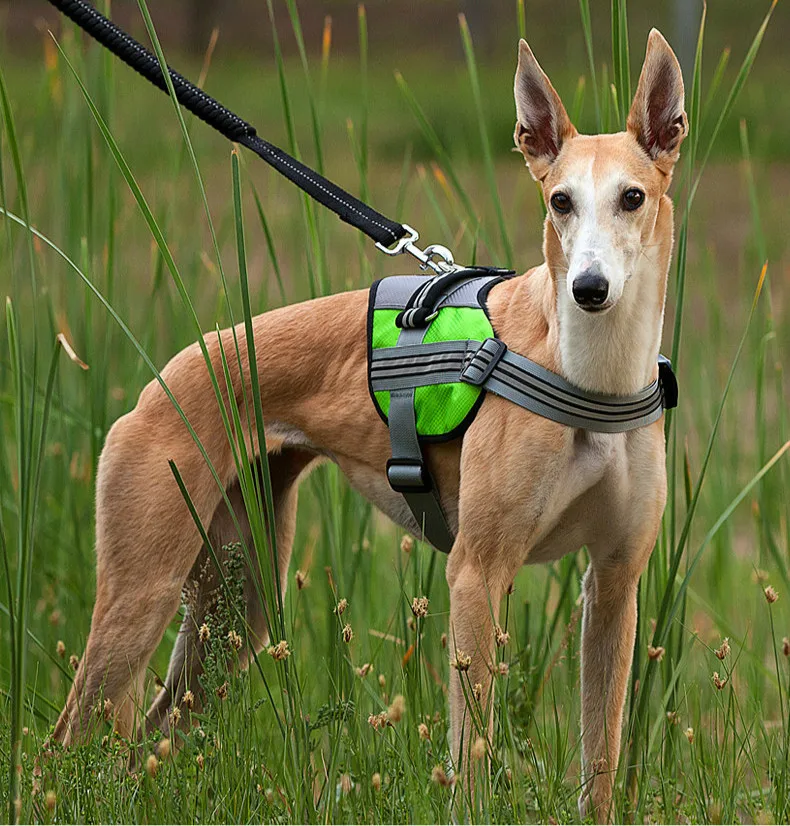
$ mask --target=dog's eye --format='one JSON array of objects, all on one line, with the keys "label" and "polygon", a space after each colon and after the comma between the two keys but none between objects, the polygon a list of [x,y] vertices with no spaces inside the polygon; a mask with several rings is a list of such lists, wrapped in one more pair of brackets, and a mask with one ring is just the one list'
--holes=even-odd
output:
[{"label": "dog's eye", "polygon": [[568,195],[562,192],[556,192],[551,197],[550,202],[553,209],[560,214],[568,214],[572,208],[572,202]]},{"label": "dog's eye", "polygon": [[636,188],[629,188],[622,194],[622,202],[623,208],[627,211],[633,211],[639,208],[643,204],[645,196],[643,192]]}]

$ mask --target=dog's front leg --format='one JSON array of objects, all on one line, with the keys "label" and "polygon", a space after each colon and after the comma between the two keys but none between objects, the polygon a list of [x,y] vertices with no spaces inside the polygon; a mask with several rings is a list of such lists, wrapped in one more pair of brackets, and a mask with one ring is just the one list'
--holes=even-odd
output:
[{"label": "dog's front leg", "polygon": [[[638,581],[643,565],[625,565],[611,558],[599,561],[593,558],[584,578],[583,591],[584,602],[581,662],[582,704],[582,790],[579,800],[580,813],[583,818],[590,814],[600,823],[610,822],[612,815],[613,790],[619,757],[623,710],[632,660],[636,626]],[[645,563],[649,552],[649,548],[643,556]]]},{"label": "dog's front leg", "polygon": [[473,802],[474,765],[469,750],[480,736],[490,743],[493,725],[493,711],[492,690],[495,671],[495,629],[498,619],[500,602],[512,571],[500,571],[494,563],[494,549],[474,548],[460,535],[450,555],[447,567],[447,579],[450,591],[450,661],[450,702],[452,753],[457,780],[461,782],[464,797]]}]

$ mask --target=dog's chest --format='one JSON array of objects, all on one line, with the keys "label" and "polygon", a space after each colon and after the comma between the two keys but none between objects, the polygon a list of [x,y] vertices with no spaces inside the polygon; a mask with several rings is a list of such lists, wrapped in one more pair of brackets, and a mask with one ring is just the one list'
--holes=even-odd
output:
[{"label": "dog's chest", "polygon": [[527,563],[550,562],[591,542],[606,524],[618,519],[625,493],[624,488],[629,462],[624,434],[598,434],[576,430],[574,438],[552,468],[547,470],[547,475],[551,480],[548,486],[550,492],[543,501],[527,559]]}]

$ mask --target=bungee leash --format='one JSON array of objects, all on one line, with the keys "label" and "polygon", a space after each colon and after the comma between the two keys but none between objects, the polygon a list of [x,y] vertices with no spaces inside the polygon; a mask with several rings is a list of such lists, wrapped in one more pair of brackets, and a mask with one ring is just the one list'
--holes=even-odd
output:
[{"label": "bungee leash", "polygon": [[[423,250],[415,245],[420,235],[411,227],[388,218],[279,148],[260,137],[252,125],[225,107],[178,72],[168,67],[168,71],[178,102],[225,137],[248,148],[311,197],[335,213],[343,221],[355,227],[375,241],[377,248],[389,255],[408,253],[417,258],[423,269],[431,269],[439,275],[457,268],[449,250],[440,245],[432,245]],[[153,53],[103,15],[86,0],[48,0],[52,5],[113,54],[162,91],[169,91],[159,60]]]}]

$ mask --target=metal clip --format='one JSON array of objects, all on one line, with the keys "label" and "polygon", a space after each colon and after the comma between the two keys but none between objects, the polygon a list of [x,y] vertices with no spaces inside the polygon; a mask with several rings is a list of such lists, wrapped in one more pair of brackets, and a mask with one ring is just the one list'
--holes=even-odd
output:
[{"label": "metal clip", "polygon": [[[438,274],[444,274],[460,268],[455,262],[452,252],[444,246],[436,244],[430,245],[423,250],[416,246],[415,242],[419,239],[419,233],[407,224],[402,224],[409,234],[401,238],[391,247],[387,247],[377,241],[376,247],[387,255],[393,256],[408,252],[420,262],[421,269],[425,270],[429,268]],[[442,260],[433,260],[436,255]]]}]

